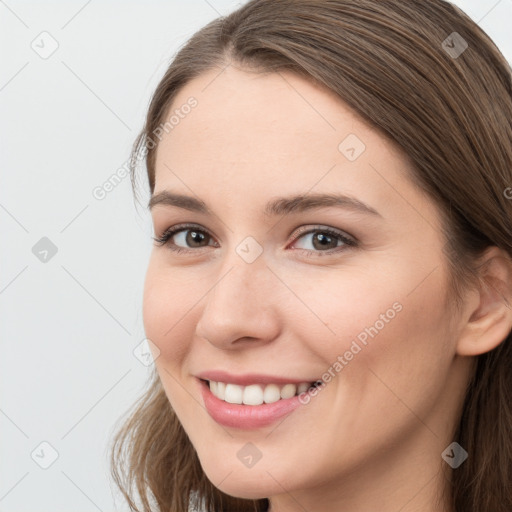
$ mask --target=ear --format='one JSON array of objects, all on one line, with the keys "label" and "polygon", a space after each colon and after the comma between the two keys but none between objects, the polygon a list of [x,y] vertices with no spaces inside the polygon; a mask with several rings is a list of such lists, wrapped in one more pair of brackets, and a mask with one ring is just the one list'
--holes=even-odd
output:
[{"label": "ear", "polygon": [[468,314],[468,319],[462,330],[457,345],[457,354],[465,356],[474,356],[491,351],[507,338],[512,329],[512,261],[508,253],[494,246],[486,250],[481,259],[481,263],[478,267],[479,277],[478,288],[470,293],[476,300],[472,300]]}]

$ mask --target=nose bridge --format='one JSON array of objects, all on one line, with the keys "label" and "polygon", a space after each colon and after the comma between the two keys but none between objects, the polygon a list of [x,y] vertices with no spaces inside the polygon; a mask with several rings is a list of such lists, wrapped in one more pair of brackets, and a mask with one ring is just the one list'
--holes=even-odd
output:
[{"label": "nose bridge", "polygon": [[226,256],[213,285],[205,297],[202,311],[197,327],[198,336],[205,338],[215,345],[225,348],[230,347],[241,338],[250,338],[262,340],[268,340],[276,336],[277,324],[277,313],[274,302],[274,296],[271,292],[272,282],[275,278],[267,267],[262,252],[258,255],[254,252],[256,247],[252,241],[248,240],[238,245],[229,256]]},{"label": "nose bridge", "polygon": [[215,285],[211,291],[211,299],[215,299],[219,302],[225,300],[234,301],[236,306],[243,308],[247,306],[251,307],[253,301],[266,295],[266,289],[272,279],[272,274],[267,267],[263,247],[253,236],[247,236],[240,242],[232,247],[225,256]]}]

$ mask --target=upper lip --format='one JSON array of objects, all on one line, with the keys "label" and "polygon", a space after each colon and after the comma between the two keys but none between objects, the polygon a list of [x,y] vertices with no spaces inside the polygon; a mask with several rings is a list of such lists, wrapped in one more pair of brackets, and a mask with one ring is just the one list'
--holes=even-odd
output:
[{"label": "upper lip", "polygon": [[305,382],[309,383],[314,382],[319,379],[302,379],[290,378],[279,376],[250,373],[238,375],[234,375],[222,370],[211,370],[196,374],[196,377],[203,380],[218,382],[229,383],[245,386],[253,384],[289,384],[287,383],[299,384]]}]

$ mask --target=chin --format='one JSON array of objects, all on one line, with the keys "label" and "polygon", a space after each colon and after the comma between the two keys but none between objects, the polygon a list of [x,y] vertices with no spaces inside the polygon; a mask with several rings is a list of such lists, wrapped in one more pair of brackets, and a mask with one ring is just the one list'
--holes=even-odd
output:
[{"label": "chin", "polygon": [[[271,470],[260,461],[252,467],[245,467],[237,458],[235,462],[230,464],[218,457],[211,455],[205,461],[203,457],[199,456],[200,463],[205,474],[209,481],[217,488],[225,494],[238,498],[254,500],[266,498],[270,496],[283,493],[283,488],[277,483],[282,481],[280,468],[274,468]],[[220,457],[227,457],[225,453]]]},{"label": "chin", "polygon": [[[276,481],[271,478],[267,472],[263,478],[249,470],[247,471],[247,475],[242,476],[235,471],[227,476],[221,476],[214,470],[211,478],[209,473],[205,471],[207,477],[218,489],[224,493],[233,497],[250,500],[255,500],[267,498],[270,496],[283,493],[283,489],[277,485]],[[221,481],[222,477],[225,480]]]}]

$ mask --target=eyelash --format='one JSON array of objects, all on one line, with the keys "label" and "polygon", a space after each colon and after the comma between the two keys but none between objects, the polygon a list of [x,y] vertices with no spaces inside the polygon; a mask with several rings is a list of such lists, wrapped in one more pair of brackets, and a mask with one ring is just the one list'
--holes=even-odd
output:
[{"label": "eyelash", "polygon": [[[304,249],[293,249],[307,253],[307,257],[320,257],[324,255],[329,255],[340,252],[347,249],[347,247],[355,247],[358,245],[356,240],[348,237],[341,232],[327,227],[318,226],[315,228],[301,230],[293,239],[292,243],[297,241],[304,235],[318,232],[332,236],[343,242],[344,246],[342,246],[324,251],[320,251]],[[192,249],[188,249],[174,245],[169,244],[169,240],[175,235],[182,231],[193,230],[207,235],[212,238],[214,237],[206,230],[201,228],[197,225],[184,224],[169,228],[159,237],[152,237],[155,242],[160,246],[167,245],[170,250],[176,253],[192,253],[203,248]]]}]

